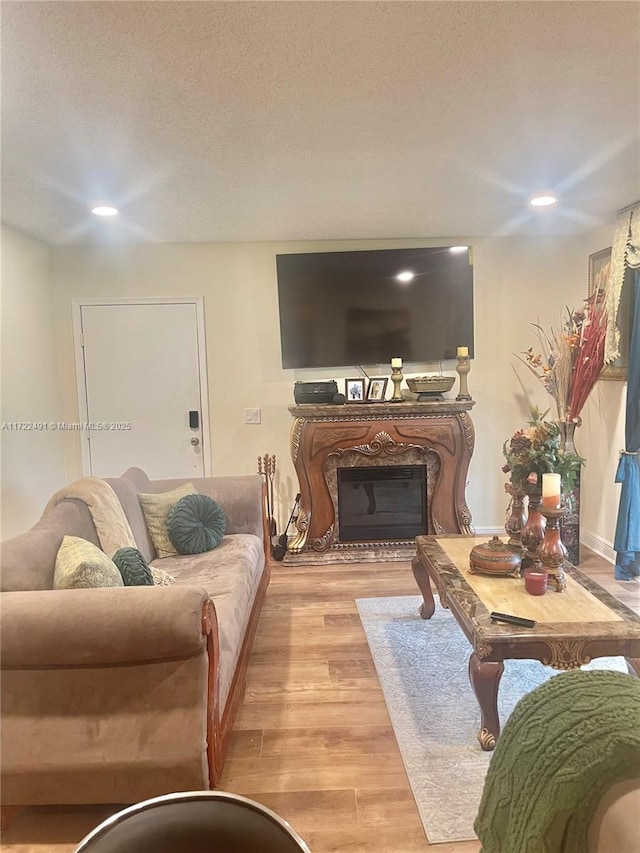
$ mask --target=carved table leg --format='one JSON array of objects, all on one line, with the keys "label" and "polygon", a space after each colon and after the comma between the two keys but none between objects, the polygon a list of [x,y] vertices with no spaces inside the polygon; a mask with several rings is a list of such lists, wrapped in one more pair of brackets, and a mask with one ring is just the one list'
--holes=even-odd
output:
[{"label": "carved table leg", "polygon": [[497,697],[500,680],[504,670],[504,664],[500,662],[489,662],[483,661],[473,652],[469,660],[469,678],[481,710],[481,729],[477,737],[484,752],[494,750],[500,731],[500,725],[497,706]]},{"label": "carved table leg", "polygon": [[430,619],[435,611],[435,604],[429,576],[427,571],[417,555],[412,561],[412,568],[415,579],[420,590],[424,601],[419,610],[420,614],[423,619]]}]

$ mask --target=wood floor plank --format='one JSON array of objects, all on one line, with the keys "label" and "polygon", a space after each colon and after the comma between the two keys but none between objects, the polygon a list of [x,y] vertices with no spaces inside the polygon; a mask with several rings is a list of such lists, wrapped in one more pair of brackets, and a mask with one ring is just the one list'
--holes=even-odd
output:
[{"label": "wood floor plank", "polygon": [[263,792],[252,798],[274,811],[290,823],[303,838],[311,831],[324,829],[327,825],[338,823],[347,825],[357,821],[357,814],[354,790],[309,790],[293,792]]},{"label": "wood floor plank", "polygon": [[282,730],[300,728],[317,724],[320,719],[326,727],[338,726],[346,719],[357,720],[360,726],[384,726],[390,724],[387,708],[382,694],[376,699],[363,699],[359,701],[336,702],[332,701],[301,703],[297,702],[277,703],[243,703],[236,719],[235,730],[254,729],[261,724],[265,730],[278,728]]},{"label": "wood floor plank", "polygon": [[414,824],[416,820],[420,821],[415,801],[409,787],[398,788],[375,791],[370,790],[356,789],[356,802],[358,813],[358,822],[359,826],[397,825],[401,826]]},{"label": "wood floor plank", "polygon": [[223,778],[224,789],[251,796],[259,792],[271,791],[330,790],[337,788],[358,790],[403,789],[409,790],[409,784],[403,762],[398,754],[390,753],[354,755],[343,755],[316,753],[308,753],[304,762],[292,763],[286,755],[277,758],[247,759],[234,759],[226,763]]},{"label": "wood floor plank", "polygon": [[283,682],[288,684],[299,683],[307,685],[330,680],[329,662],[323,660],[316,662],[303,661],[279,660],[264,664],[251,662],[247,669],[247,685],[253,686],[260,683]]},{"label": "wood floor plank", "polygon": [[379,683],[373,674],[366,678],[333,678],[324,682],[312,684],[295,681],[268,682],[262,681],[249,683],[245,691],[244,703],[249,704],[268,702],[279,704],[291,702],[310,703],[320,703],[333,702],[340,703],[366,700],[371,701],[372,694],[377,697],[377,701],[383,700],[382,692],[379,688]]},{"label": "wood floor plank", "polygon": [[265,730],[263,734],[262,749],[262,757],[288,755],[295,761],[305,760],[305,756],[318,752],[333,753],[336,757],[354,754],[366,754],[391,753],[399,756],[396,740],[391,726],[353,726],[343,725],[331,727],[316,726],[299,729],[279,730]]},{"label": "wood floor plank", "polygon": [[[330,658],[346,660],[366,657],[368,653],[368,644],[364,641],[356,643],[342,643],[337,640],[333,642],[315,643],[311,645],[301,645],[288,649],[287,654],[289,659],[295,661],[325,661]],[[252,652],[252,661],[259,663],[267,663],[274,659],[281,659],[283,655],[282,647],[276,644],[272,645],[264,642]]]}]

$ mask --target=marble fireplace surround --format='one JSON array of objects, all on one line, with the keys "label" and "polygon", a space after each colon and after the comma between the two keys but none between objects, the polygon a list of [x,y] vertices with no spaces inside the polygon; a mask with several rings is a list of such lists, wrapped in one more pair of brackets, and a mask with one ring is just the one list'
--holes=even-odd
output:
[{"label": "marble fireplace surround", "polygon": [[298,478],[301,501],[296,534],[283,561],[288,564],[321,564],[331,562],[363,562],[375,560],[406,560],[413,556],[415,548],[414,540],[396,540],[345,542],[340,540],[338,504],[338,468],[365,467],[426,465],[427,518],[428,534],[471,533],[471,514],[466,504],[465,489],[468,469],[474,446],[474,427],[468,412],[475,402],[450,400],[424,403],[363,403],[340,405],[299,404],[288,408],[294,419],[291,434],[291,453]]}]

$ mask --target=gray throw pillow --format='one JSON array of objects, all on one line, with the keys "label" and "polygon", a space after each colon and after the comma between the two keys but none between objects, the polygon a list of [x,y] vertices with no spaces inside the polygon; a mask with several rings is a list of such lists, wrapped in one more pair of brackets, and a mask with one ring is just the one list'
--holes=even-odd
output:
[{"label": "gray throw pillow", "polygon": [[209,551],[218,546],[224,536],[225,528],[225,519],[221,508],[211,497],[199,494],[193,494],[180,498],[170,511],[167,517],[167,528],[169,539],[180,554],[196,554]]}]

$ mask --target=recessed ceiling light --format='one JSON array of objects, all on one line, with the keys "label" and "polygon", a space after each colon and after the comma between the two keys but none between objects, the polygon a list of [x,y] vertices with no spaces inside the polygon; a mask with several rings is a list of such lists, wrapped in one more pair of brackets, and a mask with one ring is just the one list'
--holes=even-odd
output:
[{"label": "recessed ceiling light", "polygon": [[542,194],[534,196],[530,200],[530,204],[535,207],[543,207],[550,206],[556,204],[557,200],[555,196],[548,194]]},{"label": "recessed ceiling light", "polygon": [[449,251],[453,253],[461,253],[467,251],[469,247],[465,245],[463,246],[455,246],[449,247]]},{"label": "recessed ceiling light", "polygon": [[404,283],[409,282],[415,277],[414,273],[410,271],[404,271],[399,273],[396,277],[399,281]]},{"label": "recessed ceiling light", "polygon": [[97,206],[92,209],[92,213],[96,215],[105,217],[114,216],[118,214],[118,210],[114,207],[101,205],[102,206]]}]

